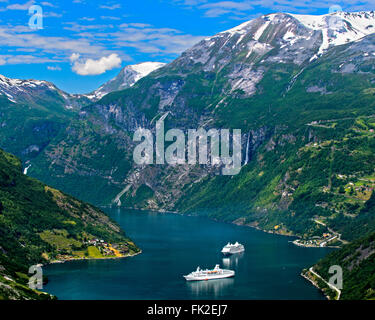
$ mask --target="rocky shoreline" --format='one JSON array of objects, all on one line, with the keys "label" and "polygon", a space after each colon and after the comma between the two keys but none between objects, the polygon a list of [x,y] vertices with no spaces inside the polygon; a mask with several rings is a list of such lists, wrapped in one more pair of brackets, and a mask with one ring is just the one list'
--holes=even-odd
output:
[{"label": "rocky shoreline", "polygon": [[[301,272],[300,274],[302,277],[308,281],[315,287],[321,291],[323,295],[324,295],[327,300],[330,300],[330,297],[326,294],[322,288],[320,288],[316,281],[315,281],[311,278],[307,276],[304,272]],[[307,273],[310,271],[305,272]]]}]

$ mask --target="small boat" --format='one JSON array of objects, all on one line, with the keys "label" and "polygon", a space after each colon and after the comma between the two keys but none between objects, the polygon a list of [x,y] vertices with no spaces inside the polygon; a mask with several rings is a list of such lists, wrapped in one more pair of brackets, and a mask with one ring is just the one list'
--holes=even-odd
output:
[{"label": "small boat", "polygon": [[206,280],[219,279],[232,277],[236,274],[233,270],[221,269],[219,265],[217,264],[214,269],[210,270],[209,269],[203,270],[201,270],[199,266],[195,271],[194,271],[187,275],[182,276],[188,281],[199,281]]},{"label": "small boat", "polygon": [[234,244],[228,243],[226,246],[225,245],[221,251],[224,255],[229,255],[243,252],[245,249],[243,245],[237,242]]}]

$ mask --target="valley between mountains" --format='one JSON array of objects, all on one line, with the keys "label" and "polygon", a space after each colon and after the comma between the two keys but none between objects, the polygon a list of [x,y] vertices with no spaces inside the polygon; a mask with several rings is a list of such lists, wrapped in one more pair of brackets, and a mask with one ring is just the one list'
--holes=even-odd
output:
[{"label": "valley between mountains", "polygon": [[[0,147],[22,159],[27,175],[63,192],[94,205],[124,207],[204,215],[211,218],[259,228],[266,231],[299,236],[305,244],[314,243],[318,245],[335,235],[328,245],[343,247],[318,263],[314,269],[327,279],[330,262],[344,266],[344,278],[350,279],[341,296],[348,299],[373,299],[375,290],[374,275],[375,189],[375,12],[337,13],[321,16],[308,16],[277,13],[263,16],[203,40],[168,64],[151,62],[125,67],[117,77],[89,95],[74,95],[63,92],[52,84],[44,81],[11,79],[0,76]],[[158,165],[138,166],[133,161],[133,132],[140,127],[154,130],[156,121],[164,116],[166,129],[217,128],[242,129],[242,170],[235,176],[220,176],[221,165]]]}]

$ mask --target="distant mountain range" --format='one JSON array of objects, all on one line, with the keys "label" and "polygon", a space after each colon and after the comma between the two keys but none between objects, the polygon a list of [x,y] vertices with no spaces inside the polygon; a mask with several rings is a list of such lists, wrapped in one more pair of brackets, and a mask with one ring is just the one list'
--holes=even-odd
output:
[{"label": "distant mountain range", "polygon": [[80,95],[71,95],[59,89],[53,84],[46,81],[32,80],[10,79],[0,74],[0,97],[6,98],[11,102],[17,104],[25,104],[34,106],[72,109],[90,102],[90,100]]},{"label": "distant mountain range", "polygon": [[3,131],[0,135],[1,146],[5,146],[7,150],[22,157],[24,159],[32,158],[43,150],[49,143],[76,115],[82,108],[96,101],[110,92],[132,87],[138,80],[166,64],[158,62],[146,62],[135,65],[131,65],[124,67],[116,77],[112,79],[90,94],[70,94],[63,91],[50,82],[30,79],[29,80],[13,79],[0,75],[0,97],[2,116],[0,119]]},{"label": "distant mountain range", "polygon": [[133,65],[129,65],[123,68],[118,75],[101,86],[101,87],[89,94],[70,94],[59,89],[53,84],[47,81],[33,80],[10,79],[0,74],[0,95],[5,97],[10,101],[14,103],[27,103],[44,105],[49,102],[62,105],[67,109],[75,109],[88,104],[92,101],[96,101],[111,92],[125,89],[133,86],[136,82],[150,73],[165,65],[165,63],[155,62],[146,62]]},{"label": "distant mountain range", "polygon": [[[375,216],[362,213],[375,187],[375,12],[337,13],[320,16],[308,16],[277,13],[263,16],[203,40],[166,65],[155,63],[149,75],[133,66],[127,67],[115,78],[93,93],[69,102],[51,85],[51,95],[58,98],[55,103],[24,102],[23,94],[18,97],[14,88],[0,94],[0,146],[22,158],[29,168],[27,174],[94,204],[112,205],[159,210],[167,210],[205,215],[216,219],[257,227],[268,231],[296,235],[308,239],[321,236],[330,229],[341,234],[343,240],[352,241],[375,232]],[[132,160],[133,132],[139,127],[154,129],[155,121],[166,114],[165,123],[167,128],[229,128],[242,130],[242,170],[237,176],[229,177],[219,175],[220,165],[202,166],[137,166]],[[26,83],[22,88],[35,97]]]}]

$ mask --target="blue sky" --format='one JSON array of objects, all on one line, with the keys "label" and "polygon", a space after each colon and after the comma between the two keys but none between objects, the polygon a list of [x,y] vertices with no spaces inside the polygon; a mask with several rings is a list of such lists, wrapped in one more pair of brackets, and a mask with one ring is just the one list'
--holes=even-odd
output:
[{"label": "blue sky", "polygon": [[[170,62],[182,52],[203,38],[233,27],[245,21],[263,14],[274,12],[284,12],[308,14],[327,14],[331,5],[339,5],[346,11],[375,10],[375,0],[318,1],[302,0],[282,0],[278,1],[266,0],[217,1],[213,0],[108,0],[50,0],[46,1],[20,0],[0,0],[0,74],[13,78],[30,78],[51,81],[63,90],[73,93],[86,93],[95,89],[118,73],[125,65],[148,61]],[[39,5],[43,11],[43,29],[30,29],[29,24],[29,8],[33,5]]]}]

